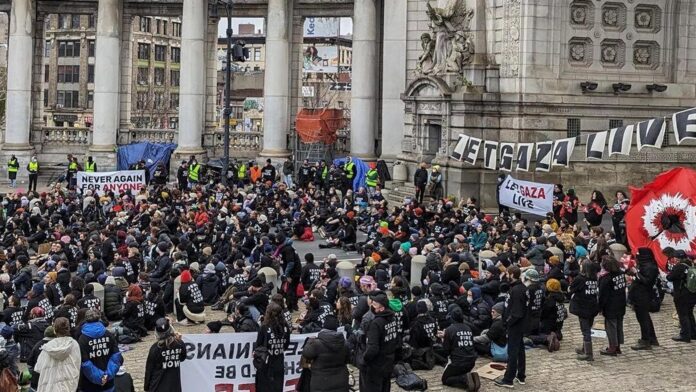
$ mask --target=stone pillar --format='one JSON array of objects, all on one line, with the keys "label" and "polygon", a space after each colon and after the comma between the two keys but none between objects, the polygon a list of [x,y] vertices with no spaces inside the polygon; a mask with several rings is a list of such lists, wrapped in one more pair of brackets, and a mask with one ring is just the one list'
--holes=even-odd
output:
[{"label": "stone pillar", "polygon": [[404,125],[404,103],[401,99],[401,94],[405,91],[406,83],[407,21],[407,3],[402,0],[384,0],[384,10],[388,11],[384,13],[382,58],[389,61],[383,61],[382,68],[382,115],[381,126],[382,132],[381,159],[394,160],[402,151],[402,145]]},{"label": "stone pillar", "polygon": [[177,153],[183,155],[204,153],[201,142],[202,133],[204,128],[205,112],[206,74],[206,58],[205,47],[208,7],[208,0],[184,0],[183,5],[181,49],[180,104],[180,117]]},{"label": "stone pillar", "polygon": [[[33,36],[35,16],[34,0],[12,0],[10,19],[8,54],[7,58],[8,68],[6,106],[6,125],[4,149],[8,155],[12,153],[25,156],[29,155],[31,150],[30,139],[32,108],[31,104],[33,48]],[[20,167],[26,166],[26,162],[20,162]]]},{"label": "stone pillar", "polygon": [[350,149],[351,155],[368,160],[375,158],[374,147],[376,120],[376,106],[378,82],[377,77],[377,67],[379,63],[379,58],[377,52],[377,0],[354,0],[353,20],[352,73],[351,110],[353,114],[351,118],[351,137]]},{"label": "stone pillar", "polygon": [[258,270],[258,274],[264,273],[265,279],[265,283],[273,283],[273,287],[272,294],[276,294],[280,286],[280,279],[278,279],[278,275],[275,269],[268,267],[264,267]]},{"label": "stone pillar", "polygon": [[348,261],[342,261],[337,264],[336,269],[339,277],[347,277],[351,280],[351,285],[354,286],[355,280],[355,263]]},{"label": "stone pillar", "polygon": [[290,72],[290,47],[289,40],[291,33],[289,22],[289,0],[268,0],[268,13],[266,27],[266,50],[264,82],[264,122],[263,149],[260,155],[268,157],[285,158],[291,154],[287,149],[287,133],[290,128],[289,120]]},{"label": "stone pillar", "polygon": [[422,255],[417,255],[413,257],[412,256],[411,265],[410,287],[422,286],[422,281],[420,280],[421,276],[420,277],[420,272],[426,263],[426,257]]},{"label": "stone pillar", "polygon": [[[106,168],[115,167],[115,155],[114,151],[117,141],[118,130],[120,123],[120,101],[119,96],[121,83],[120,78],[120,49],[121,17],[122,5],[120,0],[99,0],[98,7],[96,42],[95,78],[94,103],[94,121],[92,143],[90,150],[100,156],[99,165]],[[111,162],[103,162],[105,159]]]}]

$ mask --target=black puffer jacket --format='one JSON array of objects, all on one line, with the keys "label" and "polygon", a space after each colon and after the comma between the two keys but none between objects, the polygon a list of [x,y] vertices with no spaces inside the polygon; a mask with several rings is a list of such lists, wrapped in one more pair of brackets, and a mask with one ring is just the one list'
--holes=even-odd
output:
[{"label": "black puffer jacket", "polygon": [[596,280],[587,279],[584,275],[580,275],[575,279],[574,279],[569,289],[571,294],[570,307],[570,313],[576,315],[581,318],[589,319],[594,317],[599,313],[598,296],[598,284]]},{"label": "black puffer jacket", "polygon": [[349,381],[349,377],[347,365],[349,358],[349,350],[345,339],[342,333],[329,330],[321,330],[318,334],[317,338],[309,340],[303,350],[303,357],[312,362],[310,389],[313,392],[343,392],[348,391]]},{"label": "black puffer jacket", "polygon": [[638,270],[632,283],[629,290],[629,298],[631,305],[649,307],[654,295],[654,286],[659,274],[655,259],[650,249],[644,248],[640,248],[637,256]]},{"label": "black puffer jacket", "polygon": [[202,293],[205,304],[210,305],[215,303],[219,297],[218,294],[220,286],[220,278],[214,273],[208,273],[206,272],[199,276],[197,280],[197,283]]},{"label": "black puffer jacket", "polygon": [[104,286],[104,312],[106,316],[109,321],[117,321],[121,319],[121,313],[123,305],[123,299],[120,288],[117,286],[112,284],[108,284]]}]

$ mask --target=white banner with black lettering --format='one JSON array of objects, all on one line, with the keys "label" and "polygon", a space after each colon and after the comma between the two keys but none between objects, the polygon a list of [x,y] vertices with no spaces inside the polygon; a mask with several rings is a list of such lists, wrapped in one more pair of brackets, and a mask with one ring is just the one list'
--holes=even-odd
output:
[{"label": "white banner with black lettering", "polygon": [[137,192],[142,188],[146,186],[145,174],[144,170],[128,170],[126,171],[102,172],[78,172],[76,187],[81,193],[88,189],[95,191],[99,196],[112,191],[116,196],[129,190]]},{"label": "white banner with black lettering", "polygon": [[515,179],[508,175],[501,185],[499,194],[500,204],[513,208],[520,211],[536,215],[544,216],[549,212],[553,212],[553,192],[554,184],[539,183],[519,180]]},{"label": "white banner with black lettering", "polygon": [[[187,359],[181,363],[181,385],[183,391],[228,392],[246,391],[255,392],[255,372],[252,356],[257,335],[256,333],[227,333],[225,334],[184,334],[183,338],[187,351]],[[289,348],[285,353],[285,373],[284,392],[294,391],[301,372],[300,360],[303,348],[308,338],[316,336],[316,334],[291,335]]]}]

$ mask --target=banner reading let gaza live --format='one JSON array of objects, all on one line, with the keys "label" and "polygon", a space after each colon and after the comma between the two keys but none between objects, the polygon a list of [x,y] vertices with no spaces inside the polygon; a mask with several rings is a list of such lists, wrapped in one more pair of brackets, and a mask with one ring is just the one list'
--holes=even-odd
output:
[{"label": "banner reading let gaza live", "polygon": [[508,175],[501,185],[499,193],[499,204],[524,212],[544,216],[549,212],[553,212],[553,184],[548,184],[525,181],[515,179]]},{"label": "banner reading let gaza live", "polygon": [[[265,392],[255,390],[255,370],[252,356],[257,333],[230,333],[228,334],[187,334],[182,336],[187,349],[187,359],[181,363],[181,385],[183,391],[218,392]],[[317,336],[315,334],[299,334],[291,336],[289,348],[285,353],[285,392],[295,391],[295,386],[299,380],[301,371],[300,360],[303,348],[308,338]]]},{"label": "banner reading let gaza live", "polygon": [[98,195],[102,195],[108,192],[112,192],[117,195],[128,190],[138,191],[145,186],[145,174],[144,170],[132,170],[128,171],[100,172],[77,172],[77,189],[83,192],[89,189],[94,190]]}]

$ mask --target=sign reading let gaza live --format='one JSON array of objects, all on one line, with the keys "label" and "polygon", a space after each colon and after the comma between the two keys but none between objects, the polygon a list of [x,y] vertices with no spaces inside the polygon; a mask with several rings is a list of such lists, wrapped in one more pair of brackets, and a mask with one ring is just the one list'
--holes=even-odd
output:
[{"label": "sign reading let gaza live", "polygon": [[508,207],[532,214],[544,216],[549,212],[553,212],[553,184],[548,184],[525,181],[515,179],[508,175],[501,185],[499,192],[499,203]]},{"label": "sign reading let gaza live", "polygon": [[129,190],[134,191],[138,191],[146,185],[145,180],[145,174],[144,170],[132,170],[128,171],[100,172],[77,172],[77,189],[84,193],[85,190],[94,190],[99,196],[112,191],[116,196]]}]

